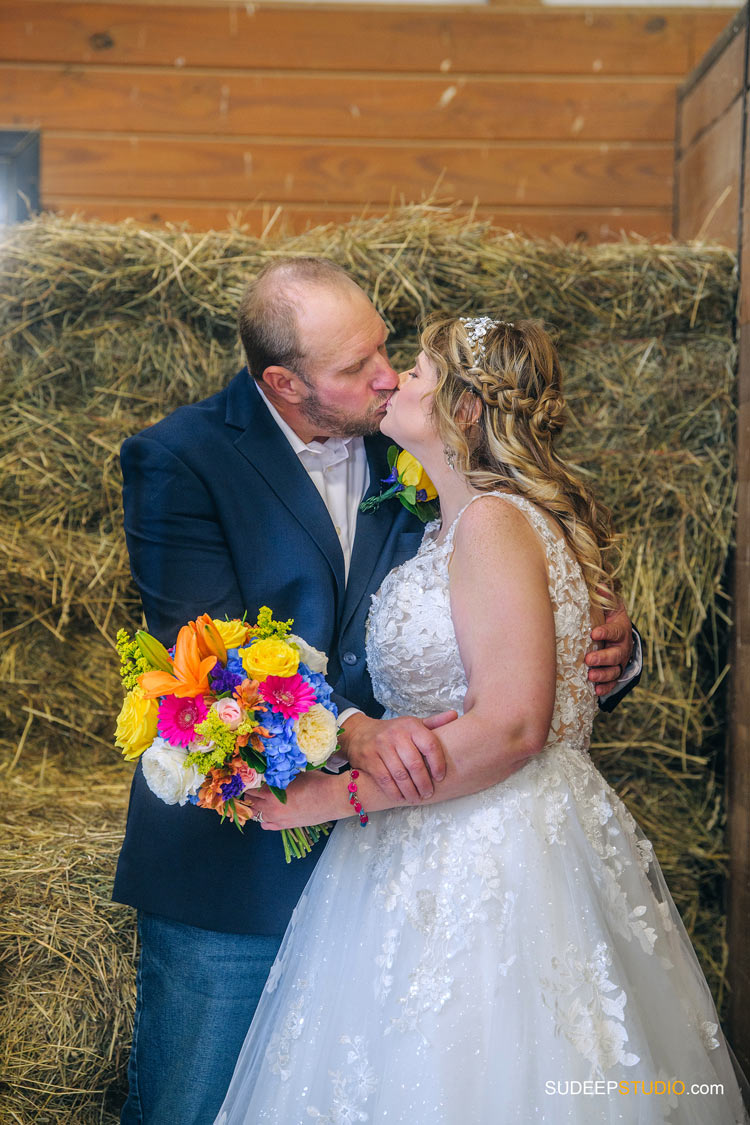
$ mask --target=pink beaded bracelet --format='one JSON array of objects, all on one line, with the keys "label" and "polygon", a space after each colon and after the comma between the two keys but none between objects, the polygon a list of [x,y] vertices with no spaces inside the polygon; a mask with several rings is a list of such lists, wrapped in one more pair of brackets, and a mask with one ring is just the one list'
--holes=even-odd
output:
[{"label": "pink beaded bracelet", "polygon": [[350,773],[351,780],[348,786],[350,804],[353,805],[355,812],[359,815],[360,824],[363,828],[368,822],[368,815],[363,810],[361,802],[357,798],[357,787],[356,780],[359,776],[359,770],[353,769]]}]

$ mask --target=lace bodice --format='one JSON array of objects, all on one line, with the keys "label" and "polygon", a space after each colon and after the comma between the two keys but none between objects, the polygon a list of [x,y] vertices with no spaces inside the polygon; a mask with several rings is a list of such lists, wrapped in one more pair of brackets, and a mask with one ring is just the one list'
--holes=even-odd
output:
[{"label": "lace bodice", "polygon": [[[455,519],[442,543],[435,542],[441,528],[438,521],[428,524],[418,554],[391,572],[373,598],[368,620],[366,650],[375,696],[390,714],[411,714],[422,716],[452,708],[462,713],[467,684],[451,616],[448,570],[456,527],[468,503]],[[557,683],[555,704],[548,745],[561,742],[586,750],[597,705],[594,689],[588,680],[583,658],[590,644],[590,605],[588,591],[579,565],[568,548],[562,533],[554,529],[538,508],[526,499],[505,493],[493,493],[521,509],[543,542],[547,558],[549,590],[554,614],[557,655]]]}]

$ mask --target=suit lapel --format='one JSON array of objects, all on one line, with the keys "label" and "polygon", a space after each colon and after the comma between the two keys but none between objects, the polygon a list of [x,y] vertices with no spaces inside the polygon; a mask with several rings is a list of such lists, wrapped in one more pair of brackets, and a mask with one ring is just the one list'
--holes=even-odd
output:
[{"label": "suit lapel", "polygon": [[[340,622],[340,632],[344,629],[365,593],[378,563],[398,510],[398,501],[387,501],[374,511],[364,513],[360,511],[358,515],[345,599]],[[382,480],[388,473],[386,450],[392,442],[378,435],[365,439],[370,478],[368,488],[363,499],[376,495],[384,488]]]},{"label": "suit lapel", "polygon": [[241,431],[233,444],[263,477],[280,502],[288,509],[326,557],[334,574],[338,589],[340,606],[345,585],[344,560],[340,544],[325,504],[301,463],[267,409],[247,370],[243,370],[227,387],[226,423]]}]

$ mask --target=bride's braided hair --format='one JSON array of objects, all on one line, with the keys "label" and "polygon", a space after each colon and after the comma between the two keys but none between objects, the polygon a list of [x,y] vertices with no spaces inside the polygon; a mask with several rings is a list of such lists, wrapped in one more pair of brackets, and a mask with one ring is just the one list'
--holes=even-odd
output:
[{"label": "bride's braided hair", "polygon": [[565,413],[560,364],[553,342],[539,321],[529,320],[514,321],[465,320],[437,313],[425,323],[420,345],[439,373],[433,404],[433,418],[440,437],[454,456],[456,470],[463,473],[474,488],[484,492],[501,487],[533,501],[556,518],[583,572],[592,602],[605,609],[613,604],[612,596],[600,590],[614,591],[610,514],[553,449],[553,437],[564,427]]}]

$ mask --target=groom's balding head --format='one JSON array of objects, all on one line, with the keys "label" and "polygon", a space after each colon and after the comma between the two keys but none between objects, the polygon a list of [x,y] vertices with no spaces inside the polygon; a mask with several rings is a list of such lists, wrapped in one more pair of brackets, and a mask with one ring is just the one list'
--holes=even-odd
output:
[{"label": "groom's balding head", "polygon": [[250,374],[260,382],[267,367],[274,366],[283,367],[306,379],[306,362],[310,357],[300,330],[299,314],[304,302],[305,293],[315,289],[339,290],[350,295],[353,289],[362,294],[362,290],[342,267],[327,259],[315,257],[289,257],[278,259],[265,266],[255,279],[248,284],[241,301],[238,314],[239,331]]}]

